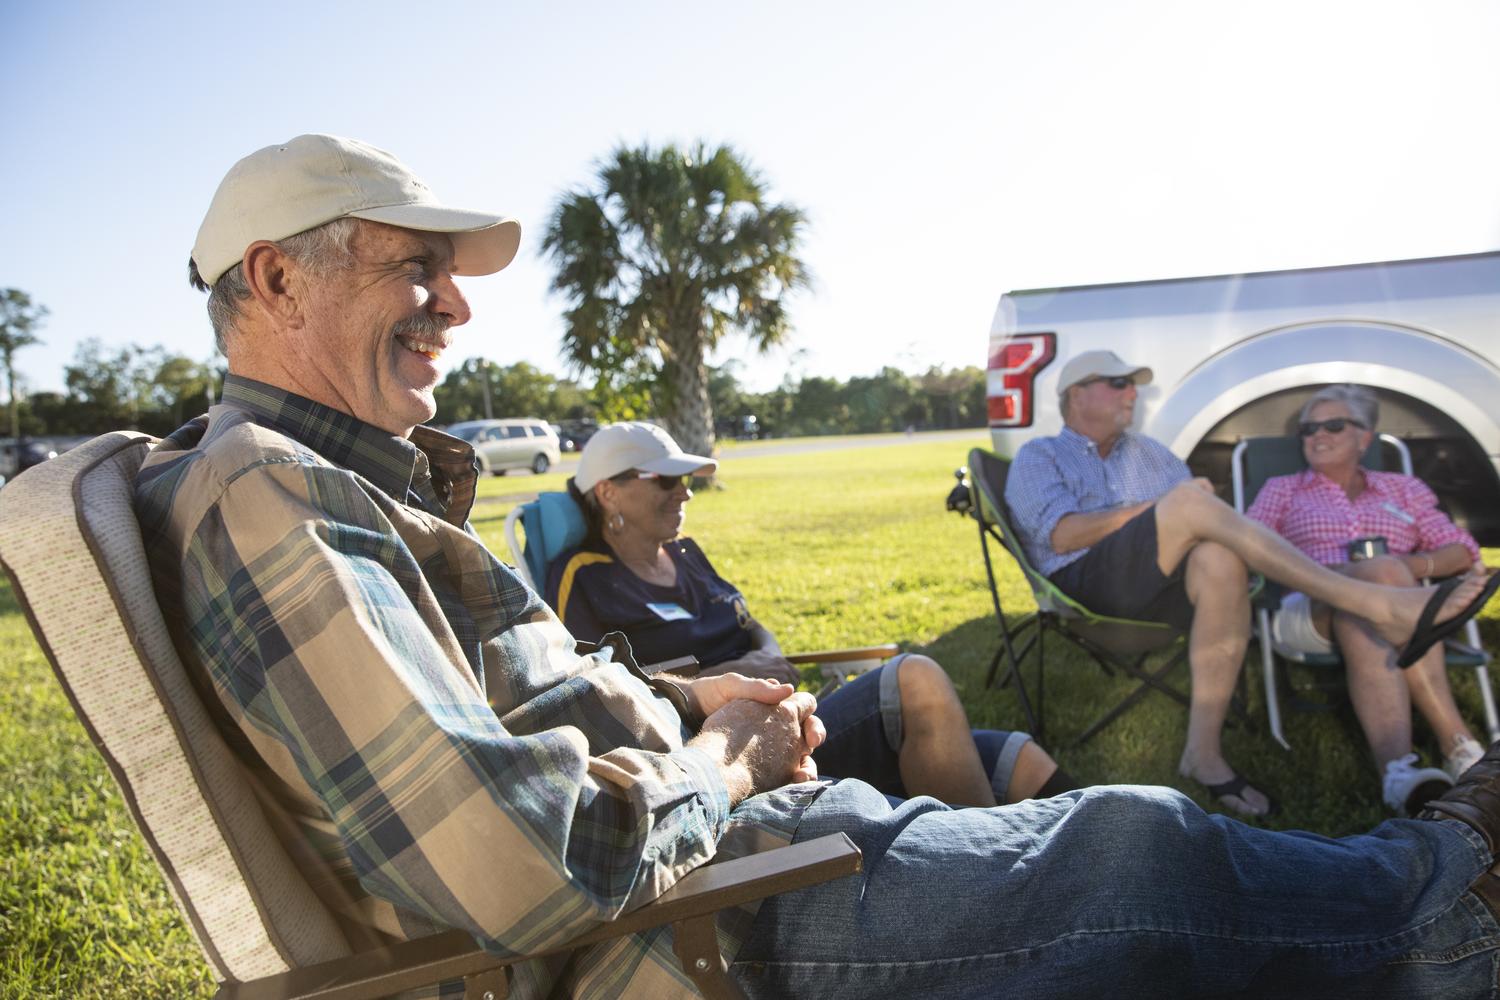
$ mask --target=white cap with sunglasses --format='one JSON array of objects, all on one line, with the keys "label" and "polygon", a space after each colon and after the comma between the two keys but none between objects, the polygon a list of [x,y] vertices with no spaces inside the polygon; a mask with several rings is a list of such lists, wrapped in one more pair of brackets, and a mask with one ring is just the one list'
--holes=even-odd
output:
[{"label": "white cap with sunglasses", "polygon": [[1060,373],[1058,384],[1060,393],[1077,384],[1099,379],[1124,377],[1139,385],[1149,384],[1153,378],[1153,371],[1148,367],[1128,364],[1111,351],[1097,350],[1082,353],[1070,359]]},{"label": "white cap with sunglasses", "polygon": [[574,480],[578,489],[585,494],[601,481],[631,470],[671,477],[695,474],[713,474],[718,467],[715,459],[684,453],[664,429],[656,425],[640,422],[623,422],[605,426],[597,431],[583,447]]}]

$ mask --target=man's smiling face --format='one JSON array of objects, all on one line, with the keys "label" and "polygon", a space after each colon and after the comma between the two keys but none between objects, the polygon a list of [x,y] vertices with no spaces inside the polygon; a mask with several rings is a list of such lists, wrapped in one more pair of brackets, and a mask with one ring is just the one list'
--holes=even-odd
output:
[{"label": "man's smiling face", "polygon": [[439,355],[452,342],[449,328],[468,322],[469,306],[452,278],[452,242],[445,236],[361,221],[351,243],[352,265],[319,273],[302,271],[301,280],[306,294],[305,323],[296,335],[295,355],[314,369],[302,373],[308,387],[301,393],[394,434],[405,435],[416,425],[431,419],[436,411],[433,390],[440,378]]}]

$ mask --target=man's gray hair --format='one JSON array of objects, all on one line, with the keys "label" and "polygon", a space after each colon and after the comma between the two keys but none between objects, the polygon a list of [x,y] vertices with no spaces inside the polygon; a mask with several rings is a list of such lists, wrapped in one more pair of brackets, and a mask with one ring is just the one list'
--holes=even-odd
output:
[{"label": "man's gray hair", "polygon": [[1374,433],[1378,423],[1379,407],[1377,397],[1369,387],[1355,384],[1333,384],[1320,389],[1305,402],[1299,414],[1299,422],[1307,421],[1314,407],[1325,402],[1340,403],[1345,405],[1354,419],[1364,424],[1367,429]]},{"label": "man's gray hair", "polygon": [[[354,260],[350,245],[360,220],[344,217],[275,242],[277,247],[304,268],[316,274],[325,274],[352,266]],[[251,293],[245,280],[242,264],[238,263],[226,271],[211,288],[200,276],[195,261],[189,259],[189,282],[195,289],[209,292],[207,309],[218,350],[227,356],[227,336],[239,318],[240,303],[248,299]]]}]

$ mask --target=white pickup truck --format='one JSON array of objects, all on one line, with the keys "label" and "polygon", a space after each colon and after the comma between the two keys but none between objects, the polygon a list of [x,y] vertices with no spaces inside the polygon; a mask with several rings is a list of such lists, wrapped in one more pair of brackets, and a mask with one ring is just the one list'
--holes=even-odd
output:
[{"label": "white pickup truck", "polygon": [[1069,356],[1101,347],[1155,370],[1154,383],[1140,388],[1136,428],[1163,442],[1228,495],[1230,452],[1240,437],[1291,433],[1300,404],[1314,388],[1336,381],[1373,386],[1381,401],[1380,430],[1407,439],[1416,474],[1432,485],[1450,514],[1487,546],[1500,543],[1500,251],[1470,255],[1234,275],[1016,291],[1002,295],[991,330],[988,366],[989,423],[996,453],[1010,458],[1026,439],[1058,432],[1057,376]]}]

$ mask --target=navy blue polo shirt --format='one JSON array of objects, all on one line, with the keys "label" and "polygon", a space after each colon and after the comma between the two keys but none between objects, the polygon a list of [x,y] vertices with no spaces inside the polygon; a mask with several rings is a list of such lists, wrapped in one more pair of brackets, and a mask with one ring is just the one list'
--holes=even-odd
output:
[{"label": "navy blue polo shirt", "polygon": [[595,547],[588,544],[561,556],[550,566],[545,597],[571,633],[577,638],[593,642],[609,631],[622,631],[629,638],[635,658],[642,664],[656,663],[686,655],[695,655],[702,666],[709,666],[740,657],[751,649],[751,618],[743,595],[718,575],[695,542],[682,537],[664,544],[677,569],[676,584],[667,588],[644,581],[618,560],[606,546]]}]

